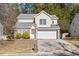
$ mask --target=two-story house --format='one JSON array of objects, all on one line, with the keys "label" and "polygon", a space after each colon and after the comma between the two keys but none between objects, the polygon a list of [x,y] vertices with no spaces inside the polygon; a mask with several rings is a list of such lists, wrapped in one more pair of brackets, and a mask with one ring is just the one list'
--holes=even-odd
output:
[{"label": "two-story house", "polygon": [[28,31],[30,35],[30,39],[60,39],[60,28],[58,24],[58,17],[55,15],[51,15],[45,12],[46,11],[41,11],[40,13],[36,14],[20,14],[17,18],[18,21],[17,22],[15,26],[15,30],[14,28],[15,32],[15,34],[18,33],[22,33],[26,31]]}]

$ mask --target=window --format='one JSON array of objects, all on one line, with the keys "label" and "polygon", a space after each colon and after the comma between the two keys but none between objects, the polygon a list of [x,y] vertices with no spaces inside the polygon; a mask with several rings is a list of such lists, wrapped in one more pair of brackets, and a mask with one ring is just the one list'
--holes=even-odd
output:
[{"label": "window", "polygon": [[40,19],[40,25],[46,25],[46,19]]},{"label": "window", "polygon": [[42,23],[42,19],[40,19],[40,26]]},{"label": "window", "polygon": [[54,21],[52,21],[52,24],[54,24]]},{"label": "window", "polygon": [[35,32],[34,28],[33,30],[32,28],[32,34],[36,33]]}]

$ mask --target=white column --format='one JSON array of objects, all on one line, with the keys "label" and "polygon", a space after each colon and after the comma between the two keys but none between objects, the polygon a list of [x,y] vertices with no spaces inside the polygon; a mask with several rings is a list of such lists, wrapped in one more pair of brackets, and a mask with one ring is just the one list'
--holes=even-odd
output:
[{"label": "white column", "polygon": [[31,28],[30,31],[30,39],[32,39],[31,36]]},{"label": "white column", "polygon": [[37,39],[37,28],[36,30],[35,39]]},{"label": "white column", "polygon": [[33,32],[31,31],[36,29],[30,29],[30,39],[35,39],[35,33],[31,33]]}]

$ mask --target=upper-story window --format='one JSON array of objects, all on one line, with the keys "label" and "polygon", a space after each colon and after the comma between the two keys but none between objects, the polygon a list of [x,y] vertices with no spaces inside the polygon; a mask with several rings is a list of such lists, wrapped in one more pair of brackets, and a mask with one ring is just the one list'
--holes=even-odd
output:
[{"label": "upper-story window", "polygon": [[46,19],[40,19],[40,25],[46,25]]},{"label": "upper-story window", "polygon": [[52,21],[52,24],[54,24],[54,21]]}]

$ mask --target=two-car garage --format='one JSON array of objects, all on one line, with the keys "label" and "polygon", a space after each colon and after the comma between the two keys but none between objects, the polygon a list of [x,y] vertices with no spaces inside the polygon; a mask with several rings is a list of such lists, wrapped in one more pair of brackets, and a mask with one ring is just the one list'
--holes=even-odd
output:
[{"label": "two-car garage", "polygon": [[55,30],[53,31],[37,31],[37,39],[57,39],[57,38],[58,34],[57,36],[57,31]]}]

